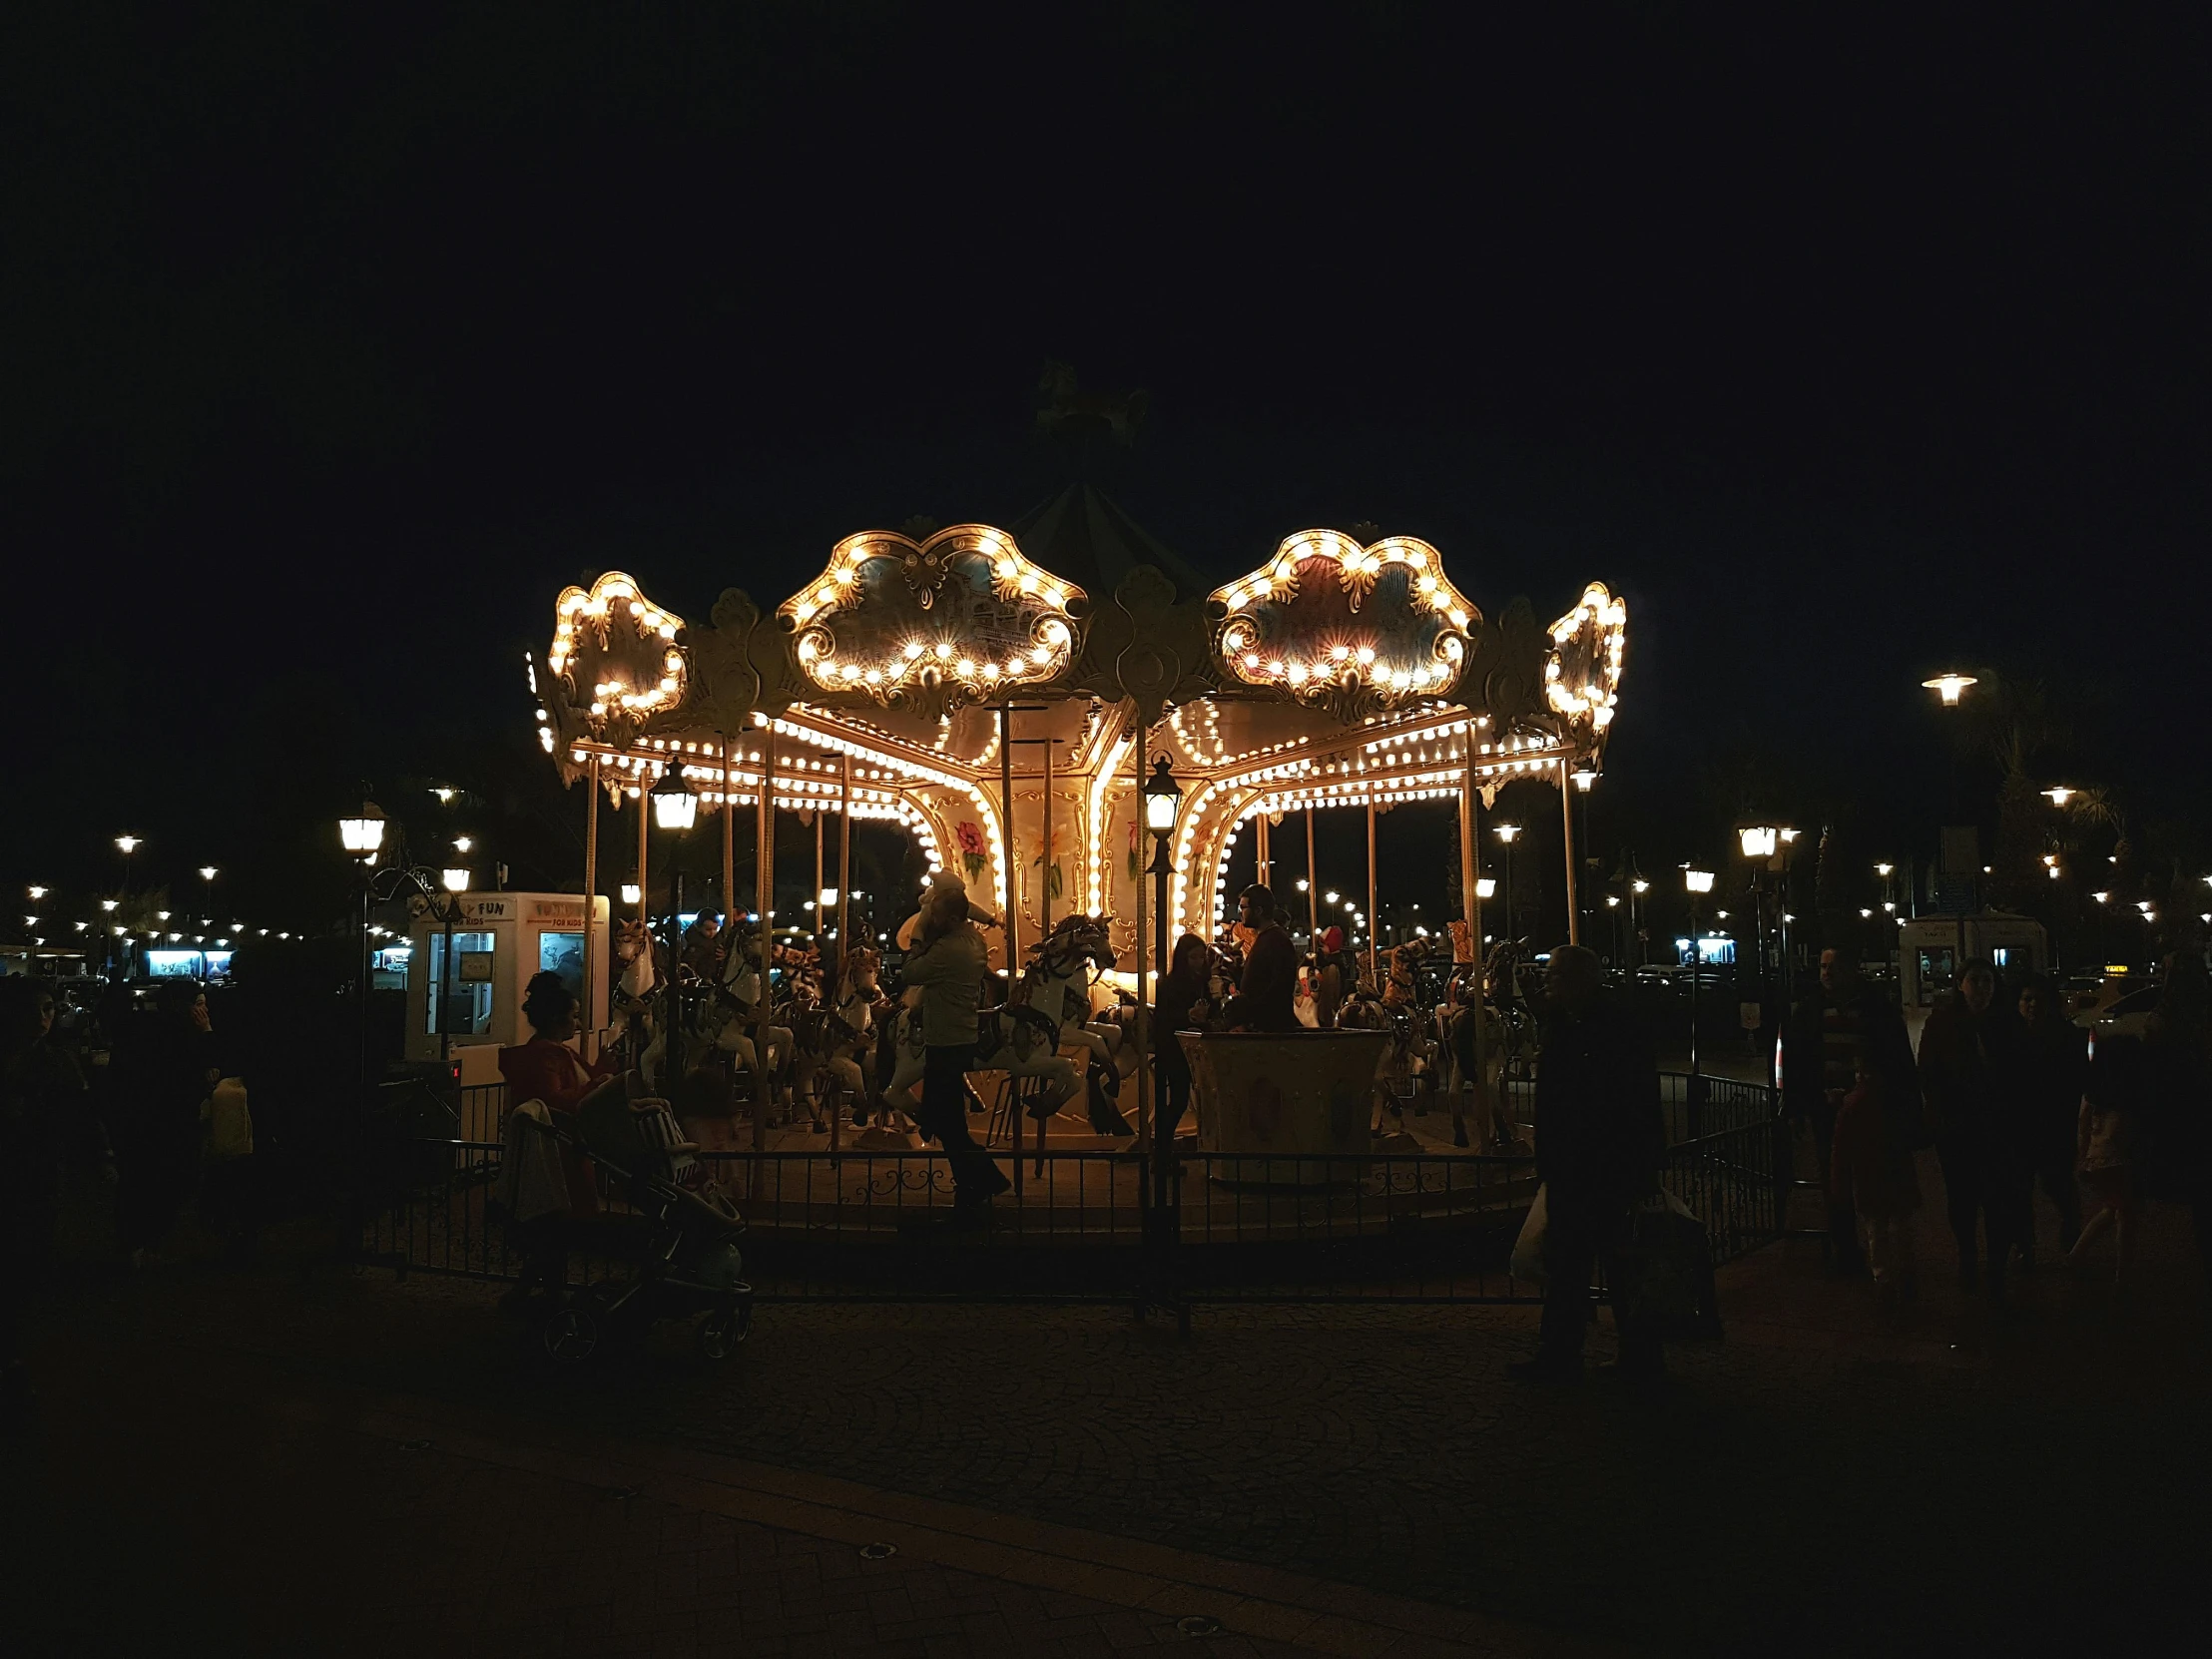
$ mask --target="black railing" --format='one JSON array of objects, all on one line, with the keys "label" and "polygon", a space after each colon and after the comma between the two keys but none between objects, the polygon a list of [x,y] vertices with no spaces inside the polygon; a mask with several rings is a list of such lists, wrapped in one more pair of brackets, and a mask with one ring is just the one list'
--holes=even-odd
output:
[{"label": "black railing", "polygon": [[[698,1159],[746,1216],[746,1271],[763,1301],[1098,1301],[1171,1306],[1232,1302],[1523,1302],[1540,1294],[1509,1271],[1511,1251],[1537,1187],[1525,1103],[1516,1102],[1521,1141],[1487,1149],[1287,1157],[1192,1153],[1177,1158],[1165,1213],[1154,1210],[1150,1156],[1140,1151],[1056,1150],[1024,1152],[1023,1191],[976,1213],[960,1209],[948,1158],[937,1151],[704,1151]],[[511,1279],[521,1258],[490,1204],[502,1147],[488,1137],[419,1132],[418,1115],[394,1114],[373,1156],[377,1193],[361,1235],[365,1258],[416,1271]],[[1668,1077],[1664,1090],[1671,1136],[1662,1184],[1708,1228],[1716,1263],[1742,1256],[1778,1234],[1778,1125],[1773,1092],[1752,1083]],[[568,1226],[572,1278],[586,1281],[628,1269],[643,1229],[615,1180],[600,1172],[600,1217]],[[1012,1154],[994,1159],[1010,1175]]]}]

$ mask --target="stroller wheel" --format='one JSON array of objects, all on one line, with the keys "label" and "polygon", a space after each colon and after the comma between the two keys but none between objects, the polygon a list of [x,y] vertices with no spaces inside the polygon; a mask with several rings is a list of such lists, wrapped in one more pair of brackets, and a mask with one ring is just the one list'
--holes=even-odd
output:
[{"label": "stroller wheel", "polygon": [[752,1317],[751,1305],[740,1305],[732,1308],[715,1310],[704,1317],[698,1328],[697,1344],[700,1355],[708,1361],[718,1363],[730,1358],[749,1336]]},{"label": "stroller wheel", "polygon": [[599,1320],[592,1310],[578,1304],[558,1309],[545,1324],[542,1341],[549,1359],[561,1365],[576,1365],[588,1360],[601,1346],[601,1333]]}]

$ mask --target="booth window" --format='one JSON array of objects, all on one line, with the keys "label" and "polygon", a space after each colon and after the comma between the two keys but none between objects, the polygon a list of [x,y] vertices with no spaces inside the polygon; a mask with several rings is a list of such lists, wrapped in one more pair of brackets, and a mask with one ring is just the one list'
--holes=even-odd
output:
[{"label": "booth window", "polygon": [[584,936],[581,931],[570,932],[546,930],[539,933],[539,959],[537,971],[555,971],[571,994],[581,999],[583,987],[583,958]]},{"label": "booth window", "polygon": [[444,934],[430,934],[427,954],[430,992],[425,998],[425,1032],[437,1033],[441,1028],[437,1015],[437,998],[441,992],[447,997],[445,1032],[457,1036],[486,1034],[490,1028],[493,992],[492,973],[494,934],[488,932],[456,932],[451,936],[455,959],[450,982],[446,971]]}]

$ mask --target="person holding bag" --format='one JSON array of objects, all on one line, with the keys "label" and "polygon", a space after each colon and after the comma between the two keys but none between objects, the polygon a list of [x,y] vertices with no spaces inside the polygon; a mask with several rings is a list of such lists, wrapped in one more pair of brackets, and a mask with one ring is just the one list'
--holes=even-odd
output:
[{"label": "person holding bag", "polygon": [[[1536,1165],[1544,1196],[1543,1265],[1548,1275],[1538,1356],[1508,1368],[1517,1380],[1561,1383],[1580,1382],[1592,1269],[1603,1260],[1609,1284],[1624,1286],[1630,1279],[1625,1253],[1635,1244],[1633,1209],[1656,1191],[1666,1143],[1657,1066],[1649,1041],[1628,1009],[1605,992],[1599,958],[1585,947],[1568,945],[1553,950],[1544,977],[1550,1011],[1539,1064],[1536,1098]],[[1621,1376],[1640,1382],[1657,1382],[1665,1374],[1659,1338],[1624,1315],[1616,1296],[1615,1319]]]}]

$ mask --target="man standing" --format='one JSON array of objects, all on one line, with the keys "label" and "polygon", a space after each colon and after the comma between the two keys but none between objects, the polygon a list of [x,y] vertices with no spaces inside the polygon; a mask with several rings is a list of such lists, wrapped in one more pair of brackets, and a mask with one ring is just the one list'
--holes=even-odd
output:
[{"label": "man standing", "polygon": [[[1549,1282],[1543,1306],[1539,1355],[1509,1368],[1521,1380],[1561,1382],[1579,1382],[1592,1267],[1602,1257],[1610,1284],[1625,1283],[1618,1263],[1635,1203],[1654,1191],[1666,1143],[1657,1066],[1646,1036],[1627,1008],[1605,991],[1598,957],[1587,948],[1568,944],[1552,951],[1544,977],[1551,1017],[1545,1028],[1535,1095],[1536,1161],[1548,1212],[1542,1253]],[[1656,1381],[1664,1371],[1658,1340],[1621,1326],[1616,1305],[1621,1375],[1639,1382]]]},{"label": "man standing", "polygon": [[922,990],[921,1017],[926,1058],[917,1124],[924,1136],[938,1140],[947,1153],[954,1179],[956,1211],[975,1215],[1011,1183],[970,1137],[966,1124],[965,1074],[974,1062],[981,983],[987,971],[987,946],[972,921],[965,884],[956,873],[941,869],[932,874],[930,891],[923,901],[913,948],[901,969],[903,984]]},{"label": "man standing", "polygon": [[1240,921],[1254,931],[1237,994],[1225,1007],[1228,1029],[1275,1033],[1299,1030],[1295,1007],[1299,963],[1297,949],[1280,923],[1272,892],[1266,885],[1254,883],[1240,894]]},{"label": "man standing", "polygon": [[1786,1103],[1792,1116],[1812,1124],[1822,1188],[1829,1197],[1829,1227],[1834,1261],[1839,1272],[1856,1273],[1865,1266],[1856,1213],[1831,1177],[1837,1117],[1846,1096],[1854,1089],[1862,1057],[1884,1100],[1884,1120],[1903,1151],[1921,1144],[1922,1097],[1919,1073],[1902,1017],[1880,988],[1863,978],[1856,951],[1830,946],[1820,954],[1820,993],[1801,1002],[1792,1012],[1783,1036],[1783,1075]]}]

